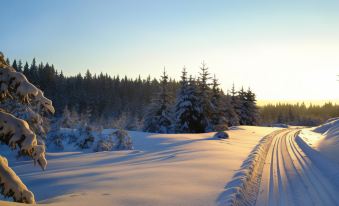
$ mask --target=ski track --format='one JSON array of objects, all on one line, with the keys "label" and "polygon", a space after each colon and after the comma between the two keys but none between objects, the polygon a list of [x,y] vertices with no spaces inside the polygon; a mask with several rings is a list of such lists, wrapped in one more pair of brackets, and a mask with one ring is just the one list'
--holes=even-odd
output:
[{"label": "ski track", "polygon": [[261,182],[258,197],[256,203],[257,206],[263,206],[286,205],[290,206],[294,205],[298,206],[305,205],[309,206],[312,205],[324,205],[326,206],[339,205],[339,191],[309,159],[296,143],[295,139],[300,130],[296,129],[287,129],[280,132],[275,136],[267,154],[262,174]]}]

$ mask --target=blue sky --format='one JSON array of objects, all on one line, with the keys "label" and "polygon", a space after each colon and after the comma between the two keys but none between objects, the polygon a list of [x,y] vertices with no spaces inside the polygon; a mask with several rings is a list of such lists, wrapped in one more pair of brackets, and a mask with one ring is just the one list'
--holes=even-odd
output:
[{"label": "blue sky", "polygon": [[226,90],[233,82],[237,85],[250,86],[257,94],[259,99],[339,99],[339,85],[335,76],[339,71],[339,1],[242,1],[174,0],[170,1],[132,0],[111,1],[97,0],[32,0],[28,1],[12,0],[2,0],[2,30],[0,34],[0,48],[8,57],[31,61],[34,56],[39,61],[52,63],[66,74],[72,75],[89,69],[93,72],[126,75],[134,77],[140,74],[145,77],[149,74],[157,78],[165,66],[171,77],[179,78],[181,68],[185,65],[194,76],[203,60],[207,63],[211,72],[216,74]]}]

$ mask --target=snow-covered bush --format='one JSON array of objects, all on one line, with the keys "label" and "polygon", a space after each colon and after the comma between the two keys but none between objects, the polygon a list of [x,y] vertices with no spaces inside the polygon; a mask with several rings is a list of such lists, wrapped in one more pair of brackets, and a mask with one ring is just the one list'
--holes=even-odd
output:
[{"label": "snow-covered bush", "polygon": [[106,137],[102,135],[100,135],[99,140],[98,140],[95,148],[94,149],[95,152],[106,151],[112,151],[114,148],[115,142],[114,144],[113,135],[109,135]]},{"label": "snow-covered bush", "polygon": [[95,148],[94,149],[95,152],[103,151],[122,150],[129,150],[133,149],[133,146],[131,138],[126,130],[120,129],[117,130],[111,133],[106,136],[101,133],[99,136],[99,140],[98,140]]},{"label": "snow-covered bush", "polygon": [[116,131],[112,134],[114,135],[116,139],[115,144],[115,149],[118,150],[128,150],[133,149],[132,141],[131,138],[126,130],[125,130],[120,129]]},{"label": "snow-covered bush", "polygon": [[[42,169],[45,169],[47,165],[47,161],[45,157],[45,145],[38,145],[38,140],[35,134],[32,130],[27,122],[1,109],[0,112],[0,142],[5,144],[14,149],[18,148],[20,154],[30,157],[34,160],[34,163],[38,163]],[[16,72],[14,68],[10,67],[6,62],[2,53],[0,53],[0,102],[2,103],[9,99],[15,100],[17,102],[30,104],[35,106],[44,112],[54,113],[54,109],[50,100],[44,97],[42,91],[37,88],[27,80],[25,76],[20,72]],[[0,156],[0,190],[1,194],[7,197],[12,197],[14,201],[28,203],[35,203],[34,195],[27,188],[13,170],[9,168],[7,160]]]},{"label": "snow-covered bush", "polygon": [[221,132],[217,132],[214,136],[215,138],[224,139],[228,139],[229,137],[228,133],[224,131],[219,131]]},{"label": "snow-covered bush", "polygon": [[84,126],[86,127],[82,127],[78,128],[78,139],[76,145],[81,149],[88,149],[92,147],[95,140],[95,138],[92,132],[94,130],[89,126]]}]

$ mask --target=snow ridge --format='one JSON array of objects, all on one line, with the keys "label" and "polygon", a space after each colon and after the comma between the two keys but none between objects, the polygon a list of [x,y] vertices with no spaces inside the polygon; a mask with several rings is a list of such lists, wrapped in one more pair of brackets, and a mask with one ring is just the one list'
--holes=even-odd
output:
[{"label": "snow ridge", "polygon": [[298,134],[296,138],[296,141],[298,145],[308,157],[320,170],[324,172],[324,173],[331,182],[339,189],[339,166],[328,159],[319,152],[306,143],[304,139]]},{"label": "snow ridge", "polygon": [[262,172],[266,157],[274,136],[283,130],[277,130],[262,138],[247,158],[243,163],[240,170],[236,172],[232,180],[225,186],[226,190],[223,199],[219,200],[218,205],[241,206],[249,206],[255,204],[260,185],[261,177]]}]

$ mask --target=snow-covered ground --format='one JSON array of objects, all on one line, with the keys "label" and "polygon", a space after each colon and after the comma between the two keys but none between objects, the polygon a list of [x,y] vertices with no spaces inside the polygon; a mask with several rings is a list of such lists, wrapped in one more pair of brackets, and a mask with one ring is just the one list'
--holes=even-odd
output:
[{"label": "snow-covered ground", "polygon": [[230,138],[225,140],[221,140],[213,138],[214,133],[200,134],[151,134],[139,132],[130,132],[135,150],[91,153],[71,152],[47,153],[48,166],[46,171],[41,171],[38,167],[34,168],[30,161],[9,161],[14,169],[24,182],[34,193],[39,204],[58,205],[193,205],[217,205],[227,198],[227,193],[225,187],[242,166],[245,159],[264,136],[278,129],[276,128],[241,126],[228,131]]},{"label": "snow-covered ground", "polygon": [[303,130],[300,135],[307,144],[317,151],[318,151],[323,155],[333,161],[339,164],[339,118],[335,118],[329,120],[324,124],[317,127]]},{"label": "snow-covered ground", "polygon": [[339,199],[336,197],[339,193],[339,189],[334,183],[334,175],[327,172],[330,171],[335,171],[331,165],[318,165],[324,162],[318,154],[315,154],[308,150],[308,149],[298,137],[300,129],[290,128],[281,131],[274,137],[266,158],[261,180],[260,191],[256,203],[259,206],[284,205],[288,206],[309,205],[321,205],[332,206],[339,205]]}]

